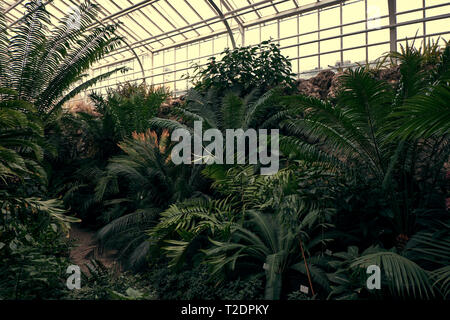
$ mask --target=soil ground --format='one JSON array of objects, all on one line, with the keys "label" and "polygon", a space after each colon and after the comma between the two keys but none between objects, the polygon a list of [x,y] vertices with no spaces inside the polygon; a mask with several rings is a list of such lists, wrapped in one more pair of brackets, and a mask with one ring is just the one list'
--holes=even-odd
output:
[{"label": "soil ground", "polygon": [[116,271],[120,271],[120,264],[117,259],[117,250],[111,250],[101,249],[98,242],[95,238],[95,232],[90,230],[84,229],[72,224],[68,239],[72,240],[74,246],[71,250],[70,254],[70,258],[73,263],[79,266],[84,272],[88,272],[87,264],[89,264],[91,259],[94,259],[100,262],[108,268]]}]

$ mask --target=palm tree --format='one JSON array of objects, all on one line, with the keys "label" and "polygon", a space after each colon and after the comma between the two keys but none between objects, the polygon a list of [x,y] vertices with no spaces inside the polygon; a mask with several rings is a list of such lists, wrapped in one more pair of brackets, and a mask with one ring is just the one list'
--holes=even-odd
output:
[{"label": "palm tree", "polygon": [[121,42],[121,38],[114,35],[118,25],[103,25],[99,27],[90,28],[98,13],[98,7],[87,1],[79,6],[77,17],[79,21],[75,27],[70,23],[71,15],[67,14],[60,19],[58,25],[51,25],[49,15],[41,1],[32,0],[26,4],[27,11],[19,23],[7,29],[4,15],[0,15],[0,87],[10,88],[16,91],[19,99],[35,104],[37,110],[47,118],[54,112],[59,110],[65,102],[91,86],[117,72],[126,70],[121,67],[87,80],[89,68],[107,54],[117,48]]},{"label": "palm tree", "polygon": [[[292,96],[284,99],[286,103],[302,117],[289,117],[281,123],[287,137],[280,137],[280,148],[286,154],[291,154],[294,158],[321,163],[323,166],[354,175],[358,172],[366,181],[372,178],[383,191],[391,204],[396,230],[399,234],[412,234],[415,229],[415,216],[411,209],[415,205],[424,205],[427,201],[423,200],[430,190],[434,190],[441,169],[448,156],[449,151],[447,122],[446,121],[448,107],[446,103],[449,61],[448,46],[442,51],[429,50],[426,57],[418,49],[407,48],[400,54],[392,54],[400,63],[401,79],[395,90],[384,81],[376,79],[368,68],[362,67],[355,70],[349,70],[340,77],[341,90],[337,97],[336,103],[303,96]],[[412,199],[419,199],[412,193],[419,188],[424,189],[418,204],[411,204]],[[435,69],[427,64],[430,56],[440,62]],[[419,124],[418,109],[422,112],[429,112],[423,123]],[[417,126],[418,132],[411,134],[413,126]]]},{"label": "palm tree", "polygon": [[128,258],[127,266],[131,268],[139,267],[146,257],[149,247],[145,231],[154,225],[159,214],[163,210],[170,204],[194,196],[201,182],[198,176],[200,172],[200,167],[176,166],[170,161],[171,144],[167,130],[158,136],[154,131],[149,130],[144,133],[133,133],[132,138],[127,138],[118,145],[124,154],[111,158],[107,167],[105,174],[99,181],[96,187],[96,201],[103,201],[108,208],[102,217],[108,224],[98,231],[98,236],[104,246],[118,247],[122,249],[122,255]]},{"label": "palm tree", "polygon": [[44,171],[40,164],[43,156],[43,149],[44,145],[43,136],[43,128],[36,116],[35,111],[31,104],[18,99],[15,91],[10,89],[0,88],[0,185],[7,188],[8,182],[18,181],[30,176],[37,181],[43,182],[46,180]]},{"label": "palm tree", "polygon": [[[172,258],[172,267],[186,262],[187,255],[206,262],[213,266],[213,273],[229,268],[241,270],[242,266],[251,265],[252,273],[264,272],[263,265],[266,269],[266,299],[280,299],[283,276],[289,269],[296,270],[309,277],[320,286],[328,287],[324,272],[309,262],[305,268],[306,255],[311,251],[322,250],[327,240],[324,231],[330,227],[329,222],[334,211],[327,206],[329,199],[320,196],[319,189],[298,191],[299,184],[311,180],[312,176],[307,170],[299,172],[291,168],[282,170],[274,176],[267,177],[256,175],[251,166],[231,168],[224,176],[212,185],[224,198],[216,200],[191,200],[173,205],[163,213],[157,226],[150,231],[151,240],[162,247],[168,257]],[[300,242],[304,244],[306,253],[301,254]],[[205,240],[210,238],[210,244]],[[314,198],[313,193],[319,198]]]},{"label": "palm tree", "polygon": [[[434,68],[431,68],[431,73],[425,78],[426,82],[422,84],[418,93],[406,100],[404,104],[395,111],[393,115],[397,120],[394,124],[397,128],[394,134],[399,137],[405,138],[409,136],[416,139],[421,138],[428,138],[432,136],[445,137],[450,131],[450,108],[448,103],[450,96],[449,86],[450,82],[450,45],[448,42],[442,52],[436,55],[436,48],[425,47],[426,53],[422,55],[416,52],[423,66],[431,57],[435,59],[428,63],[435,63]],[[408,53],[404,52],[400,55],[395,55],[403,64],[407,63]]]},{"label": "palm tree", "polygon": [[[369,247],[360,254],[356,246],[348,247],[347,252],[341,252],[333,253],[326,263],[334,271],[328,275],[331,282],[331,287],[329,298],[346,299],[356,299],[362,296],[370,297],[371,296],[380,297],[393,296],[391,297],[430,299],[439,296],[446,298],[449,294],[448,287],[448,264],[450,260],[450,244],[448,231],[445,231],[447,237],[437,238],[427,232],[422,232],[413,236],[405,251],[400,252],[394,248],[390,250],[386,250],[379,247]],[[380,292],[368,292],[366,284],[367,276],[366,271],[368,267],[374,265],[380,267],[382,283]]]},{"label": "palm tree", "polygon": [[251,128],[255,129],[262,128],[268,128],[273,120],[272,117],[275,113],[278,100],[281,94],[281,89],[275,88],[264,93],[259,89],[255,89],[243,98],[240,97],[239,93],[230,91],[225,93],[223,97],[216,89],[211,88],[204,95],[192,88],[185,97],[185,103],[175,109],[174,117],[180,121],[172,119],[153,118],[150,123],[156,128],[163,128],[171,130],[178,128],[193,128],[193,121],[202,121],[205,130],[212,128],[218,129],[224,132],[227,129],[235,129],[240,128],[244,130]]},{"label": "palm tree", "polygon": [[448,232],[442,231],[449,225],[443,202],[435,204],[430,201],[441,193],[437,188],[442,169],[449,156],[448,131],[448,119],[449,48],[448,43],[442,51],[434,47],[426,47],[424,51],[410,47],[403,48],[402,52],[390,54],[398,63],[401,76],[400,82],[393,88],[384,81],[376,79],[370,69],[363,67],[346,71],[340,78],[340,90],[335,102],[300,96],[286,97],[285,101],[300,117],[289,117],[281,123],[286,136],[279,139],[282,151],[296,159],[315,163],[332,172],[337,172],[345,178],[363,177],[357,180],[381,190],[391,213],[391,227],[397,236],[395,242],[396,246],[390,249],[378,248],[369,248],[360,255],[353,249],[346,253],[337,253],[335,257],[342,259],[341,263],[333,262],[328,266],[339,267],[331,279],[335,284],[332,289],[332,296],[358,297],[361,287],[359,273],[370,264],[379,265],[384,271],[386,283],[392,296],[429,298],[441,292],[442,296],[448,295],[448,281],[444,280],[448,273]]}]

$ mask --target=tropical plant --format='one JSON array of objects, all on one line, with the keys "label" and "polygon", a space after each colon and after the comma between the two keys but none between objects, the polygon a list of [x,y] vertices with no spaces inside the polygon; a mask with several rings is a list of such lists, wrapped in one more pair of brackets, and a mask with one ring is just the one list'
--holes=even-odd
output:
[{"label": "tropical plant", "polygon": [[0,16],[1,25],[0,50],[1,54],[0,67],[0,87],[6,87],[15,90],[19,99],[33,103],[40,114],[45,114],[44,119],[54,112],[60,110],[64,103],[89,87],[117,72],[126,70],[121,67],[86,80],[88,76],[87,72],[92,65],[121,44],[121,38],[114,35],[118,25],[102,25],[91,28],[91,24],[95,20],[98,13],[98,7],[88,1],[80,5],[77,10],[77,24],[71,23],[72,17],[70,13],[63,16],[55,26],[51,24],[50,15],[41,1],[32,0],[26,4],[26,12],[19,22],[10,28],[6,27],[4,15]]},{"label": "tropical plant", "polygon": [[260,88],[265,91],[282,84],[288,88],[292,86],[294,82],[291,63],[288,58],[282,55],[278,44],[269,41],[265,41],[260,44],[253,46],[241,47],[231,50],[227,48],[222,54],[224,56],[219,60],[215,57],[210,58],[206,66],[194,65],[194,75],[190,77],[197,90],[201,92],[206,92],[212,88],[216,89],[221,92],[232,89],[241,91],[245,95],[249,93],[256,88]]},{"label": "tropical plant", "polygon": [[18,100],[16,91],[10,89],[0,88],[0,186],[5,187],[14,180],[21,180],[27,177],[35,179],[39,181],[45,181],[45,173],[40,164],[42,160],[44,143],[42,126],[36,116],[35,111],[32,105],[24,101]]},{"label": "tropical plant", "polygon": [[[414,139],[410,138],[394,139],[400,123],[406,124],[412,119],[405,113],[401,119],[398,110],[403,110],[414,101],[418,104],[445,91],[438,80],[437,86],[430,78],[445,77],[447,67],[431,68],[425,69],[425,63],[420,54],[413,50],[407,50],[403,53],[400,67],[401,79],[394,93],[389,85],[384,81],[375,79],[369,70],[365,68],[350,69],[340,77],[341,89],[336,104],[304,96],[293,96],[284,99],[303,117],[289,118],[281,123],[286,135],[292,136],[280,138],[281,149],[286,154],[294,154],[294,158],[301,158],[322,163],[326,167],[342,170],[353,175],[361,174],[367,180],[373,179],[390,203],[396,230],[399,234],[410,234],[414,232],[415,216],[411,208],[424,204],[431,190],[436,190],[439,173],[444,163],[448,160],[449,148],[445,125],[437,132],[442,134],[425,139]],[[446,49],[439,59],[447,64]],[[434,101],[434,105],[442,103],[441,98]],[[431,158],[425,159],[425,154],[432,154]],[[419,189],[424,192],[414,192]]]},{"label": "tropical plant", "polygon": [[161,258],[159,259],[151,259],[149,268],[153,271],[147,274],[149,281],[155,289],[157,293],[157,298],[161,300],[191,300],[195,299],[208,300],[260,300],[263,298],[264,288],[262,279],[258,276],[231,278],[226,282],[218,283],[216,278],[211,276],[208,266],[203,264],[197,264],[180,269],[176,269],[170,268],[168,262]]},{"label": "tropical plant", "polygon": [[[446,119],[448,108],[445,98],[448,93],[448,45],[443,49],[425,47],[424,52],[410,46],[390,55],[399,63],[400,81],[394,88],[386,82],[375,78],[374,73],[366,67],[349,70],[339,77],[340,90],[335,101],[326,101],[304,96],[291,96],[283,100],[302,116],[296,117],[289,116],[281,124],[286,136],[280,138],[281,150],[295,159],[303,159],[338,173],[344,180],[344,185],[355,183],[351,198],[356,199],[358,190],[370,188],[369,197],[379,196],[377,207],[381,209],[373,218],[373,223],[368,223],[367,217],[358,222],[367,230],[375,223],[376,229],[369,232],[382,231],[371,240],[382,247],[371,247],[364,252],[368,232],[360,232],[356,241],[350,237],[341,237],[340,242],[355,243],[358,247],[349,246],[349,252],[333,254],[338,260],[327,264],[338,269],[330,279],[333,283],[330,297],[359,298],[374,296],[365,290],[362,273],[368,265],[379,265],[382,269],[387,290],[383,290],[383,296],[418,298],[430,298],[438,295],[447,296],[445,261],[448,261],[448,237],[442,230],[449,220],[445,216],[445,178],[442,173],[444,164],[449,159],[448,130]],[[336,215],[337,232],[343,232],[342,215],[348,215],[348,207]],[[380,237],[392,231],[390,241]],[[427,113],[422,122],[418,115]],[[355,222],[348,221],[355,231]],[[363,252],[359,257],[358,246]]]},{"label": "tropical plant", "polygon": [[157,115],[163,103],[168,99],[170,95],[167,89],[163,87],[157,87],[150,86],[144,83],[139,84],[125,83],[113,89],[108,89],[106,96],[102,96],[97,94],[92,94],[90,97],[94,103],[96,112],[101,113],[100,123],[101,121],[103,131],[100,135],[87,129],[85,138],[89,139],[89,135],[92,135],[92,140],[102,143],[102,137],[108,137],[116,144],[125,138],[130,137],[133,132],[143,133],[149,128],[149,120]]},{"label": "tropical plant", "polygon": [[200,186],[199,167],[195,166],[175,166],[170,159],[171,143],[167,130],[158,136],[155,132],[149,130],[143,134],[134,133],[132,138],[125,139],[119,146],[124,154],[111,159],[106,169],[106,175],[100,179],[96,188],[96,196],[98,201],[103,201],[107,209],[101,218],[108,224],[99,231],[99,237],[104,245],[113,245],[123,248],[122,254],[129,254],[128,266],[137,266],[145,260],[149,247],[145,231],[154,224],[159,213],[170,204],[194,196]]},{"label": "tropical plant", "polygon": [[[436,238],[425,231],[414,235],[407,245],[407,249],[403,250],[394,249],[386,250],[379,247],[370,247],[359,254],[357,246],[348,247],[347,252],[333,253],[327,264],[334,272],[327,274],[332,284],[329,298],[341,299],[380,298],[392,297],[399,298],[431,299],[440,296],[445,299],[448,294],[448,282],[445,277],[449,275],[447,266],[450,259],[449,251],[450,243],[448,237],[448,231],[444,231],[447,237]],[[381,289],[374,292],[367,289],[366,282],[367,278],[366,271],[368,267],[374,265],[380,267],[381,275]]]},{"label": "tropical plant", "polygon": [[[317,268],[305,268],[299,262],[301,240],[305,243],[304,260],[308,251],[323,248],[327,241],[324,231],[332,227],[327,223],[334,211],[326,205],[330,199],[323,197],[321,206],[316,201],[314,193],[320,198],[318,190],[307,194],[308,191],[298,193],[298,188],[303,182],[310,181],[312,176],[305,171],[305,175],[298,179],[292,170],[283,170],[271,178],[255,175],[251,166],[231,168],[221,179],[212,184],[217,191],[227,197],[223,200],[189,201],[173,205],[161,215],[160,223],[150,232],[152,240],[166,240],[160,245],[172,261],[172,266],[189,261],[189,255],[193,262],[204,261],[213,266],[213,274],[228,269],[251,270],[250,274],[256,275],[263,271],[262,265],[267,266],[266,283],[266,299],[280,299],[282,276],[290,267],[306,275],[311,273],[314,281],[326,287],[323,273]],[[211,173],[204,169],[211,178],[216,172]],[[247,266],[256,264],[256,269]],[[204,240],[210,238],[211,244]],[[199,248],[205,248],[202,253]]]},{"label": "tropical plant", "polygon": [[[213,236],[217,239],[225,239],[229,236],[231,223],[238,217],[238,215],[230,202],[225,199],[221,200],[190,199],[180,203],[171,205],[168,209],[161,213],[158,224],[153,228],[149,230],[151,244],[162,249],[164,253],[170,260],[170,267],[179,267],[185,264],[195,263],[202,260],[203,256],[199,251],[201,247],[207,245],[208,241],[208,236]],[[155,252],[160,253],[156,250],[152,250]]]},{"label": "tropical plant", "polygon": [[0,268],[0,299],[51,299],[60,298],[65,295],[65,289],[64,282],[66,270],[69,264],[68,257],[69,244],[64,239],[70,224],[80,220],[64,215],[65,210],[61,208],[61,203],[57,200],[42,200],[34,198],[22,198],[0,191],[0,257],[2,261]]},{"label": "tropical plant", "polygon": [[450,108],[448,104],[450,79],[450,44],[447,42],[441,53],[438,47],[430,45],[425,46],[423,55],[420,49],[408,48],[402,48],[402,54],[393,54],[393,57],[398,59],[404,65],[408,65],[411,56],[415,57],[418,61],[419,67],[429,71],[424,78],[423,82],[419,82],[416,86],[417,93],[405,101],[405,103],[394,112],[393,117],[399,119],[393,124],[398,127],[394,134],[395,135],[402,138],[411,137],[416,139],[423,138],[428,138],[432,136],[446,137],[450,131]]},{"label": "tropical plant", "polygon": [[72,300],[151,300],[156,298],[156,293],[145,278],[140,275],[127,273],[120,274],[116,274],[105,266],[99,261],[93,259],[87,264],[88,272],[81,273],[83,286],[78,290],[71,291],[67,297],[63,297]]},{"label": "tropical plant", "polygon": [[90,97],[95,105],[88,105],[91,112],[80,111],[74,114],[67,112],[61,113],[52,124],[47,126],[47,135],[50,142],[58,147],[58,156],[51,159],[53,173],[51,183],[53,192],[58,195],[62,195],[66,204],[83,219],[86,224],[99,224],[98,215],[93,215],[92,212],[99,212],[105,209],[95,196],[95,189],[100,180],[105,175],[104,171],[110,158],[124,153],[118,145],[123,139],[132,137],[133,132],[145,132],[149,126],[148,122],[150,118],[156,114],[168,97],[167,90],[144,85],[125,84],[115,89],[109,89],[106,98],[93,93]]},{"label": "tropical plant", "polygon": [[223,133],[227,129],[248,129],[267,128],[276,120],[270,117],[276,113],[279,99],[282,93],[280,88],[275,88],[266,92],[258,88],[253,90],[242,99],[237,92],[227,91],[222,98],[217,89],[212,88],[204,94],[192,89],[188,92],[182,105],[173,109],[174,118],[170,119],[166,119],[155,117],[150,122],[154,128],[173,130],[178,128],[193,129],[193,121],[201,121],[205,130],[212,128],[221,130]]}]

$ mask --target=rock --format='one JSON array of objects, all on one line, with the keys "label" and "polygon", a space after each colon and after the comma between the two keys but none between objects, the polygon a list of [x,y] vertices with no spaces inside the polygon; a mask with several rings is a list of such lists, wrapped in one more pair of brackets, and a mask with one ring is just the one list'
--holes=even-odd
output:
[{"label": "rock", "polygon": [[[324,100],[327,99],[332,99],[336,97],[340,87],[340,76],[346,71],[335,73],[330,70],[324,70],[317,74],[316,76],[309,79],[301,79],[297,80],[296,86],[299,94],[310,96]],[[398,66],[391,67],[373,71],[373,76],[377,79],[386,81],[393,86],[397,84],[401,77],[400,71]]]},{"label": "rock", "polygon": [[163,117],[169,115],[172,108],[177,107],[179,107],[185,99],[184,96],[180,96],[182,97],[171,98],[173,97],[168,98],[167,101],[163,102],[160,107],[159,110],[158,115],[159,117]]},{"label": "rock", "polygon": [[326,71],[321,71],[317,76],[312,78],[311,81],[314,85],[320,88],[322,97],[323,95],[325,98],[327,94],[330,87],[335,74],[333,71],[329,70],[324,70]]},{"label": "rock", "polygon": [[336,97],[337,94],[340,89],[340,76],[341,76],[345,73],[341,72],[338,72],[340,73],[335,74],[331,82],[330,88],[329,88],[327,97],[328,99],[332,99]]},{"label": "rock", "polygon": [[395,85],[399,81],[401,77],[400,70],[399,66],[395,66],[390,68],[381,69],[377,71],[376,76],[377,79],[386,81],[392,85]]},{"label": "rock", "polygon": [[297,81],[297,88],[299,93],[302,94],[320,99],[321,97],[320,93],[320,89],[316,86],[309,80],[308,80],[301,79]]},{"label": "rock", "polygon": [[299,79],[297,82],[297,88],[299,93],[321,99],[326,99],[333,80],[336,74],[330,70],[324,70],[315,76],[309,79]]},{"label": "rock", "polygon": [[67,106],[67,110],[74,115],[78,113],[83,113],[88,114],[92,116],[99,117],[100,115],[96,110],[95,106],[92,105],[83,101],[76,101],[76,102],[68,104]]}]

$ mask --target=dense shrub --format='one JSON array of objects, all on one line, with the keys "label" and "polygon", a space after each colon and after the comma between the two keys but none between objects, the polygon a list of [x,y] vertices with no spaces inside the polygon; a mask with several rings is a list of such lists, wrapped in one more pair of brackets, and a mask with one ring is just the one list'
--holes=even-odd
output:
[{"label": "dense shrub", "polygon": [[1,209],[0,222],[0,272],[0,299],[57,299],[62,297],[68,292],[65,284],[66,270],[70,263],[68,258],[69,254],[69,244],[65,239],[68,222],[76,221],[61,214],[65,211],[59,208],[60,204],[55,201],[42,201],[35,199],[11,199],[0,197],[0,204]]},{"label": "dense shrub", "polygon": [[221,92],[231,89],[240,91],[244,94],[247,94],[257,87],[265,91],[279,85],[283,85],[288,88],[292,86],[294,82],[291,63],[288,58],[282,55],[278,45],[269,41],[265,41],[258,45],[246,47],[240,47],[232,50],[227,48],[222,54],[224,56],[219,60],[213,56],[205,67],[200,66],[196,66],[192,80],[197,90],[204,92],[212,88],[214,88]]},{"label": "dense shrub", "polygon": [[99,262],[100,261],[92,260],[87,266],[90,271],[82,273],[81,285],[81,289],[71,291],[64,299],[77,300],[151,300],[156,298],[156,295],[151,285],[143,276],[126,273],[118,274],[118,273],[108,269]]},{"label": "dense shrub", "polygon": [[54,194],[62,197],[66,205],[82,219],[84,224],[88,224],[96,226],[103,224],[96,213],[104,210],[103,203],[95,198],[95,191],[99,182],[105,175],[105,170],[109,160],[113,157],[124,153],[118,144],[126,138],[131,138],[132,134],[144,132],[149,128],[149,120],[157,114],[162,104],[170,96],[164,88],[156,88],[146,85],[126,84],[114,89],[110,89],[105,97],[92,93],[91,98],[94,103],[93,109],[96,112],[79,112],[74,115],[70,113],[62,114],[47,131],[47,136],[59,151],[58,157],[49,159],[52,165],[52,179],[50,183]]},{"label": "dense shrub", "polygon": [[[100,115],[100,120],[104,129],[103,133],[107,133],[115,143],[117,143],[127,137],[130,137],[133,132],[143,133],[149,128],[149,120],[158,114],[161,106],[169,97],[169,93],[164,87],[156,88],[143,83],[139,84],[131,83],[126,83],[113,89],[110,88],[105,96],[93,94],[90,97],[94,103],[95,109]],[[86,139],[92,138],[92,143],[99,143],[98,137],[85,135]]]},{"label": "dense shrub", "polygon": [[[448,298],[448,269],[450,246],[449,232],[443,228],[449,222],[447,213],[448,183],[444,170],[449,158],[447,118],[449,114],[447,99],[449,78],[450,45],[440,49],[436,47],[426,48],[425,53],[413,48],[404,48],[401,53],[392,55],[399,64],[400,80],[394,84],[378,78],[368,66],[345,71],[339,78],[339,89],[332,101],[299,95],[285,97],[278,95],[280,110],[272,116],[271,124],[280,128],[283,135],[280,139],[283,168],[279,173],[269,178],[255,176],[254,168],[207,166],[202,172],[213,181],[214,192],[210,201],[187,201],[173,205],[162,214],[159,224],[150,231],[151,238],[172,260],[171,267],[183,265],[189,270],[190,261],[207,263],[225,278],[234,270],[242,274],[265,275],[265,298],[286,298],[285,285],[295,281],[292,271],[302,275],[319,298],[346,299],[417,298]],[[229,126],[224,109],[211,102],[215,90],[211,90],[196,99],[187,98],[184,119],[192,115],[209,125],[223,130]],[[383,269],[384,289],[375,293],[365,289],[366,267],[373,264]],[[410,129],[421,121],[414,113],[431,108],[426,121],[435,124],[431,131],[422,126],[420,135]],[[173,120],[167,121],[156,119],[153,124],[170,129],[186,126]],[[239,108],[234,107],[237,126],[247,127],[238,120],[243,118]],[[230,96],[237,106],[244,106],[237,96]],[[428,56],[434,57],[436,65],[430,67]],[[211,70],[212,80],[217,75]]]},{"label": "dense shrub", "polygon": [[[104,96],[90,95],[96,110],[81,109],[75,114],[60,112],[63,104],[95,83],[124,68],[120,67],[74,87],[90,66],[119,45],[121,39],[114,35],[117,26],[111,25],[91,28],[98,9],[88,2],[80,7],[80,29],[67,29],[67,16],[49,33],[50,16],[41,2],[30,1],[22,23],[0,35],[0,159],[0,299],[52,299],[59,298],[98,299],[311,299],[450,298],[450,250],[448,172],[449,152],[450,46],[425,46],[423,50],[409,47],[388,55],[397,75],[395,81],[389,82],[369,65],[343,71],[334,80],[333,99],[292,94],[293,81],[289,59],[281,54],[279,46],[271,42],[225,51],[221,59],[211,58],[205,68],[198,66],[193,76],[194,88],[171,112],[158,112],[169,95],[166,90],[145,85],[127,84],[111,90]],[[223,131],[230,128],[280,128],[280,171],[272,176],[259,176],[257,166],[174,165],[170,160],[170,132],[177,128],[191,129],[193,119],[200,119],[206,127]],[[66,216],[59,200],[48,200],[48,180],[53,197],[60,197],[66,206],[86,223],[101,227],[98,236],[104,245],[119,249],[126,266],[143,272],[139,275],[116,275],[93,260],[82,290],[67,294],[64,281],[69,245],[65,240],[68,224],[77,220]],[[365,285],[369,265],[379,265],[382,271],[382,291],[369,291]],[[307,284],[314,296],[298,292],[299,284]],[[5,18],[0,15],[0,28],[5,29]]]},{"label": "dense shrub", "polygon": [[264,290],[263,281],[256,277],[252,277],[245,279],[229,279],[219,282],[219,279],[211,276],[208,266],[204,265],[199,265],[179,270],[168,268],[168,262],[163,260],[159,260],[150,264],[151,272],[147,272],[146,276],[151,284],[156,290],[158,299],[167,300],[196,300],[200,299],[207,300],[217,299],[228,300],[249,300],[262,299]]}]

